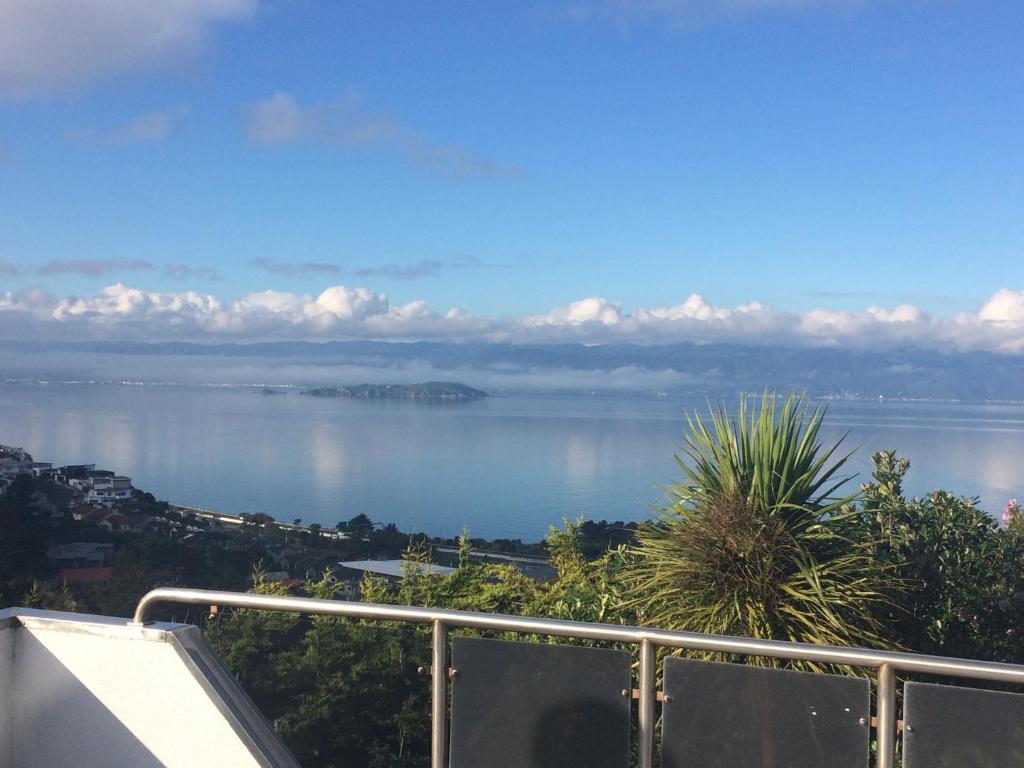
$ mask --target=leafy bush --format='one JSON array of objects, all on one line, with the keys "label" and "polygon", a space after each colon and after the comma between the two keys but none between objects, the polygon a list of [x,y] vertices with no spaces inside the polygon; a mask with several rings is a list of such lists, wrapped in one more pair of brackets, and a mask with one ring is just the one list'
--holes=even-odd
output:
[{"label": "leafy bush", "polygon": [[1024,553],[1024,528],[1008,508],[1008,527],[1002,531],[994,517],[977,507],[977,500],[939,490],[920,498],[906,499],[901,485],[910,465],[909,460],[898,458],[892,450],[874,454],[874,481],[864,485],[863,535],[877,540],[877,560],[893,568],[903,588],[891,594],[893,608],[886,617],[892,632],[906,648],[923,653],[1019,663],[1024,660],[1021,631],[1024,627],[1024,581],[1020,567]]}]

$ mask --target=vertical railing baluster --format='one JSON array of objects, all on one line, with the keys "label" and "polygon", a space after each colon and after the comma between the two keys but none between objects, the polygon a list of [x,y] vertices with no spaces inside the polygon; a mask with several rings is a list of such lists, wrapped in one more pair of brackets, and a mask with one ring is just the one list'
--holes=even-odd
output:
[{"label": "vertical railing baluster", "polygon": [[447,719],[448,715],[447,698],[448,665],[447,642],[447,627],[441,620],[433,620],[432,625],[432,738],[431,764],[432,768],[448,768]]},{"label": "vertical railing baluster", "polygon": [[889,664],[882,664],[878,669],[876,745],[877,751],[876,762],[877,768],[895,768],[896,746],[896,677],[894,667]]},{"label": "vertical railing baluster", "polygon": [[656,722],[656,648],[650,640],[644,639],[640,644],[638,678],[639,676],[638,740],[638,768],[653,768],[654,739]]}]

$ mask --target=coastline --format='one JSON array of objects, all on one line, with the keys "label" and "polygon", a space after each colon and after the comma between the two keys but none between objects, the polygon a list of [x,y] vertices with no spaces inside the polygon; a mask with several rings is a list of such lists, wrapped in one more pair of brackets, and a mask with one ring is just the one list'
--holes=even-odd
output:
[{"label": "coastline", "polygon": [[[301,384],[268,381],[236,383],[130,379],[45,379],[33,377],[9,378],[0,379],[0,386],[24,386],[37,387],[60,386],[80,386],[252,391],[260,395],[263,390],[272,390],[274,394],[306,394],[304,390],[330,388],[329,385]],[[726,396],[703,391],[681,392],[668,392],[647,389],[629,390],[604,390],[578,391],[531,389],[499,389],[485,392],[488,399],[521,398],[552,399],[627,399],[685,401],[710,397],[735,399],[742,395],[760,397],[761,391],[738,391]],[[816,402],[886,403],[907,404],[985,406],[1024,406],[1024,399],[993,398],[989,399],[906,397],[887,395],[850,393],[821,393],[808,395],[809,400]],[[398,397],[388,398],[358,397],[343,397],[339,399],[366,401],[416,402],[427,403],[432,402],[431,398]],[[439,402],[446,402],[445,398],[435,398]]]}]

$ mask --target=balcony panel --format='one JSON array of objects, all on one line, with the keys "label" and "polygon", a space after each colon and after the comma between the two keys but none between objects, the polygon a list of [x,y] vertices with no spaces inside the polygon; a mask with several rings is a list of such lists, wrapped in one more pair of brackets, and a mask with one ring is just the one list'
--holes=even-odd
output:
[{"label": "balcony panel", "polygon": [[457,672],[452,683],[451,768],[624,768],[629,765],[631,700],[621,692],[631,690],[631,656],[627,651],[463,638],[453,640],[452,665]]},{"label": "balcony panel", "polygon": [[959,687],[909,682],[905,687],[904,710],[904,768],[1004,768],[1024,765],[1024,695]]},{"label": "balcony panel", "polygon": [[855,768],[868,768],[870,701],[869,683],[864,679],[700,661],[671,657],[664,664],[665,694],[669,701],[663,705],[662,768]]}]

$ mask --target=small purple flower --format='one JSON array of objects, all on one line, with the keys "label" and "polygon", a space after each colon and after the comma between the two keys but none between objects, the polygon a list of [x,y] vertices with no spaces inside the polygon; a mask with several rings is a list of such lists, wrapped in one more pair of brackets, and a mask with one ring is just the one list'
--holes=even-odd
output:
[{"label": "small purple flower", "polygon": [[1021,513],[1021,507],[1017,499],[1015,498],[1009,500],[1005,508],[1001,519],[1004,523],[1008,524],[1014,520],[1017,515]]}]

